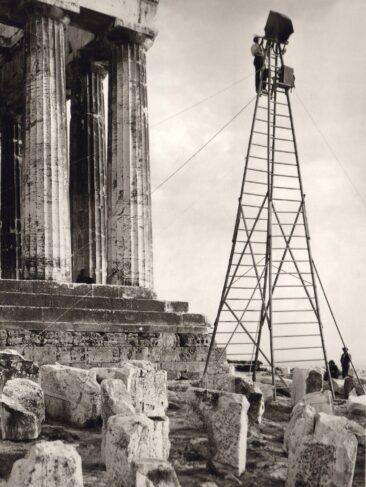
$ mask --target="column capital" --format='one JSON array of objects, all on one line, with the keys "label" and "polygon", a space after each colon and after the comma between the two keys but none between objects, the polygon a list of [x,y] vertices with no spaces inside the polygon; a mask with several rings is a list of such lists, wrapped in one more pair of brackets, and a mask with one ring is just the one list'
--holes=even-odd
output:
[{"label": "column capital", "polygon": [[139,44],[146,50],[147,50],[151,47],[153,43],[157,33],[154,34],[154,36],[146,35],[139,32],[128,29],[123,27],[116,21],[114,25],[106,34],[107,39],[114,44],[123,44],[127,42],[131,42]]},{"label": "column capital", "polygon": [[58,21],[63,24],[65,28],[69,25],[70,21],[69,17],[65,13],[61,8],[52,5],[48,5],[39,0],[27,0],[24,4],[23,9],[29,14],[36,14],[44,16],[56,21]]},{"label": "column capital", "polygon": [[82,51],[78,57],[72,61],[71,65],[71,69],[79,73],[86,74],[91,72],[97,74],[103,78],[105,78],[108,72],[108,67],[106,62],[95,59],[94,55],[90,52]]}]

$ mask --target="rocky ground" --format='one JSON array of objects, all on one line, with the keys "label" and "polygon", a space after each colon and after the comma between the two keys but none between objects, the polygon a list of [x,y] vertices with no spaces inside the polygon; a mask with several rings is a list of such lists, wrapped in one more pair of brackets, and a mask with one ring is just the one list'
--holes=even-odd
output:
[{"label": "rocky ground", "polygon": [[[208,487],[221,486],[229,487],[241,485],[247,487],[285,486],[287,467],[287,455],[283,447],[283,438],[285,429],[290,417],[291,407],[290,398],[279,397],[276,402],[267,402],[262,424],[251,429],[248,438],[247,461],[246,471],[238,478],[232,470],[215,472],[212,466],[207,468],[206,455],[208,444],[207,435],[202,424],[196,415],[186,406],[174,403],[170,404],[168,415],[170,419],[170,439],[172,444],[170,460],[176,471],[182,487],[196,487],[204,485]],[[24,456],[31,445],[43,439],[51,440],[60,439],[75,446],[82,457],[84,481],[85,487],[105,487],[104,475],[105,469],[100,460],[101,427],[80,429],[48,422],[43,425],[41,437],[34,442],[17,442],[1,441],[0,486],[5,486],[7,477],[15,460]],[[353,487],[365,487],[365,447],[359,447]],[[337,399],[336,404],[336,415],[348,416],[344,400]],[[366,417],[354,416],[351,418],[366,428]]]}]

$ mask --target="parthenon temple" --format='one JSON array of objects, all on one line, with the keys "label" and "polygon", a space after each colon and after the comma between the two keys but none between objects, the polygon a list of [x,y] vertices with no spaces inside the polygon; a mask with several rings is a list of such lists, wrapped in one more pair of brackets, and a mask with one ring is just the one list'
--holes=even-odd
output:
[{"label": "parthenon temple", "polygon": [[[116,284],[153,288],[150,172],[146,77],[146,52],[155,38],[154,20],[159,0],[41,0],[2,0],[0,4],[1,187],[1,279],[47,280],[74,283],[81,270],[98,284]],[[108,97],[108,118],[104,108]],[[110,82],[106,90],[107,75]]]}]

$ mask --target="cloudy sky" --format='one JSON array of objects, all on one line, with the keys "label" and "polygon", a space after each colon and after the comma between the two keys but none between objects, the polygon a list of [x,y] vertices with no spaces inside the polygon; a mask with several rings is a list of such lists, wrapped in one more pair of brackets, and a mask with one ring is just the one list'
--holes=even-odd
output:
[{"label": "cloudy sky", "polygon": [[[296,90],[291,94],[312,242],[313,255],[345,338],[357,365],[366,367],[364,348],[366,341],[366,251],[366,98],[364,94],[366,32],[364,28],[366,5],[365,0],[309,0],[305,3],[299,0],[160,0],[157,19],[159,34],[148,54],[148,71],[152,180],[153,190],[241,109],[254,96],[254,77],[241,81],[254,73],[250,49],[253,33],[261,34],[270,8],[284,13],[292,18],[295,30],[286,54],[286,63],[296,68]],[[161,298],[189,300],[192,311],[206,314],[210,322],[214,320],[228,260],[243,168],[243,157],[247,147],[253,108],[252,104],[221,134],[173,178],[153,193],[153,213],[156,291]],[[339,359],[341,346],[325,305],[322,312],[330,358]],[[178,116],[172,116],[231,85],[228,89]]]}]

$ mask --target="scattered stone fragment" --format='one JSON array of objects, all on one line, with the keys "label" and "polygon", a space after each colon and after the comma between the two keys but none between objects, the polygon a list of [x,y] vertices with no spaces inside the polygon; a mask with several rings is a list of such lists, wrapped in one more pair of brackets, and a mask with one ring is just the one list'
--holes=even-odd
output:
[{"label": "scattered stone fragment", "polygon": [[83,487],[83,483],[81,459],[75,448],[70,445],[66,445],[59,441],[50,442],[42,441],[33,446],[25,458],[15,462],[7,486],[8,487]]},{"label": "scattered stone fragment", "polygon": [[[282,377],[277,377],[275,378],[276,390],[277,395],[281,395],[287,397],[291,397],[292,384],[292,380],[281,376]],[[270,376],[259,376],[258,379],[259,384],[267,384],[272,386],[272,377]]]},{"label": "scattered stone fragment", "polygon": [[319,435],[327,434],[331,435],[335,434],[337,435],[339,430],[355,435],[359,445],[364,446],[366,437],[366,430],[360,425],[356,422],[349,419],[343,416],[339,416],[329,415],[325,413],[319,413],[316,415],[315,432],[315,436],[319,438],[322,437]]},{"label": "scattered stone fragment", "polygon": [[243,394],[247,398],[250,405],[248,412],[248,419],[251,424],[260,424],[265,410],[264,396],[259,386],[253,383],[251,379],[240,377],[235,377],[234,384],[234,392],[238,394]]},{"label": "scattered stone fragment", "polygon": [[43,391],[39,385],[28,379],[22,379],[21,378],[8,380],[3,390],[1,397],[0,407],[1,411],[1,431],[3,440],[11,440],[16,441],[33,440],[38,438],[41,432],[41,425],[45,418],[45,407]]},{"label": "scattered stone fragment", "polygon": [[335,394],[343,396],[344,394],[344,383],[345,383],[344,379],[332,379],[333,387]]},{"label": "scattered stone fragment", "polygon": [[108,419],[106,436],[105,451],[107,479],[107,483],[111,486],[116,487],[130,487],[133,476],[132,462],[147,458],[151,458],[150,445],[151,447],[151,431],[152,427],[151,422],[144,414],[138,414],[133,416],[127,416],[117,415],[113,416]]},{"label": "scattered stone fragment", "polygon": [[[340,476],[337,469],[339,460],[337,457],[337,451],[338,445],[325,443],[310,436],[305,436],[294,452],[289,458],[288,467],[288,473],[286,483],[286,487],[294,487],[303,486],[314,487],[318,486],[347,487],[352,487],[352,482],[349,472],[345,472]],[[355,460],[357,449],[357,440],[353,438],[349,445],[350,449],[347,454]]]},{"label": "scattered stone fragment", "polygon": [[365,395],[365,390],[364,392],[365,387],[362,386],[357,379],[352,376],[347,376],[344,380],[344,394],[347,400],[353,390],[356,392],[356,395]]},{"label": "scattered stone fragment", "polygon": [[134,406],[137,412],[143,413],[150,417],[164,417],[168,406],[167,393],[167,375],[166,371],[160,370],[155,370],[155,368],[150,362],[142,361],[135,361],[134,364],[128,363],[123,364],[120,368],[120,373],[124,375],[124,381],[128,391],[131,395]]},{"label": "scattered stone fragment", "polygon": [[125,384],[119,379],[104,379],[101,384],[101,415],[103,423],[102,430],[102,442],[101,449],[103,462],[105,459],[104,453],[105,447],[106,427],[109,417],[119,414],[124,416],[135,415],[136,412],[132,404],[132,400],[130,395],[127,391]]},{"label": "scattered stone fragment", "polygon": [[151,438],[150,457],[154,458],[158,458],[162,460],[167,460],[169,457],[171,445],[169,438],[169,418],[165,416],[161,418],[148,418],[152,421]]},{"label": "scattered stone fragment", "polygon": [[314,436],[315,440],[335,448],[335,454],[333,458],[332,469],[332,477],[333,485],[346,486],[352,486],[354,472],[357,454],[357,440],[355,435],[346,430],[344,421],[340,418],[326,414],[321,413],[317,415]]},{"label": "scattered stone fragment", "polygon": [[219,363],[215,363],[212,367],[209,367],[206,374],[202,378],[199,385],[200,388],[212,390],[221,390],[229,392],[234,392],[235,388],[235,368],[232,364],[228,364],[228,363],[224,361]]},{"label": "scattered stone fragment", "polygon": [[331,393],[328,389],[327,391],[310,393],[303,396],[302,401],[306,404],[310,405],[318,412],[324,412],[328,414],[334,414],[334,407]]},{"label": "scattered stone fragment", "polygon": [[132,487],[181,487],[174,469],[169,462],[158,459],[144,459],[132,463]]},{"label": "scattered stone fragment", "polygon": [[316,410],[311,405],[307,405],[302,402],[296,404],[291,415],[290,421],[285,431],[284,440],[284,445],[289,454],[294,452],[298,444],[300,443],[304,436],[313,434],[315,425]]},{"label": "scattered stone fragment", "polygon": [[295,367],[293,371],[292,387],[291,396],[293,405],[297,404],[302,399],[305,394],[321,391],[323,387],[323,371],[316,369],[307,369]]},{"label": "scattered stone fragment", "polygon": [[217,463],[234,468],[238,476],[245,470],[246,458],[247,437],[248,421],[247,412],[249,408],[249,403],[246,398],[242,395],[220,391],[213,391],[202,389],[193,389],[193,396],[192,406],[199,414],[203,420],[207,428],[210,445],[209,447],[210,459],[213,463]]},{"label": "scattered stone fragment", "polygon": [[119,367],[111,368],[93,368],[90,372],[95,373],[98,382],[100,383],[105,379],[121,379],[124,383],[128,392],[131,396],[133,405],[138,413],[143,413],[150,417],[164,417],[168,406],[167,391],[167,375],[166,371],[160,370],[156,370],[156,366],[147,361],[139,361],[126,362],[122,363]]},{"label": "scattered stone fragment", "polygon": [[347,407],[347,411],[352,414],[361,415],[366,416],[366,395],[362,395],[360,396],[351,396],[348,398]]},{"label": "scattered stone fragment", "polygon": [[37,381],[39,366],[31,361],[25,359],[20,353],[15,350],[9,349],[4,350],[0,350],[0,394],[2,391],[4,386],[8,380],[15,378],[28,378]]},{"label": "scattered stone fragment", "polygon": [[56,364],[57,365],[45,365],[40,367],[40,382],[45,394],[46,412],[46,416],[52,419],[61,420],[78,427],[86,427],[94,423],[100,415],[101,411],[101,403],[100,386],[97,382],[95,372],[85,370]]}]

